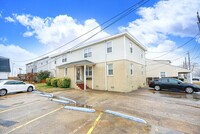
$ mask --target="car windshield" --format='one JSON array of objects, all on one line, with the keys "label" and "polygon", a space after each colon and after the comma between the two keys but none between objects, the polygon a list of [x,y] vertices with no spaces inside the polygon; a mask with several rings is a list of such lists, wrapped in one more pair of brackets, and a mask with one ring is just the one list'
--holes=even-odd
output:
[{"label": "car windshield", "polygon": [[181,83],[185,83],[182,81],[177,79],[178,82]]}]

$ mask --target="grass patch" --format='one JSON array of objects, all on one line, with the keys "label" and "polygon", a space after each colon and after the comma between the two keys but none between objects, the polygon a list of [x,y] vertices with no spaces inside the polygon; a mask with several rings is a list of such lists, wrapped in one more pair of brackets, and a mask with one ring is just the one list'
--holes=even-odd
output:
[{"label": "grass patch", "polygon": [[36,90],[43,92],[52,93],[52,92],[61,91],[68,89],[70,88],[62,88],[50,86],[47,86],[46,83],[36,83],[35,85],[34,83]]},{"label": "grass patch", "polygon": [[200,86],[200,82],[194,82],[192,83]]}]

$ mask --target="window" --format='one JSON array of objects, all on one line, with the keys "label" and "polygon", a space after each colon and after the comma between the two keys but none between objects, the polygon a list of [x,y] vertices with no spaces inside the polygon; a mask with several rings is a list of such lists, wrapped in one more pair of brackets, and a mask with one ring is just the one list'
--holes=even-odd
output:
[{"label": "window", "polygon": [[67,76],[67,68],[64,68],[64,76]]},{"label": "window", "polygon": [[16,84],[16,81],[8,81],[3,85],[11,85]]},{"label": "window", "polygon": [[64,62],[62,63],[67,62],[67,55],[63,55],[62,58],[62,62]]},{"label": "window", "polygon": [[142,60],[144,56],[143,54],[143,51],[141,49],[141,56]]},{"label": "window", "polygon": [[112,51],[112,42],[110,41],[111,42],[107,42],[106,46],[107,50],[107,53],[111,53]]},{"label": "window", "polygon": [[113,75],[113,64],[108,64],[107,67],[107,74],[109,75]]},{"label": "window", "polygon": [[133,75],[133,64],[131,64],[130,67],[130,74]]},{"label": "window", "polygon": [[142,66],[142,75],[144,75],[144,66]]},{"label": "window", "polygon": [[56,58],[54,61],[54,64],[56,64]]},{"label": "window", "polygon": [[160,72],[160,77],[163,78],[161,77],[166,77],[166,76],[165,72]]},{"label": "window", "polygon": [[92,57],[92,53],[91,48],[87,48],[85,49],[84,50],[84,58],[91,57]]},{"label": "window", "polygon": [[86,76],[88,77],[92,77],[92,67],[88,67],[87,65],[86,70]]},{"label": "window", "polygon": [[133,53],[133,46],[131,42],[130,43],[130,53]]},{"label": "window", "polygon": [[169,79],[169,83],[178,84],[178,81],[175,79]]}]

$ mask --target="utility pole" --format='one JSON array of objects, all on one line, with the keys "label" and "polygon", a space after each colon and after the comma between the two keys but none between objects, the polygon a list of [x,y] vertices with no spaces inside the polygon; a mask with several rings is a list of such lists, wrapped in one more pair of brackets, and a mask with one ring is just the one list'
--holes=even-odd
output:
[{"label": "utility pole", "polygon": [[190,58],[190,53],[188,51],[187,55],[188,53],[188,68],[190,71],[191,67]]},{"label": "utility pole", "polygon": [[199,28],[199,32],[200,30],[200,17],[198,11],[197,13],[197,17],[198,21],[197,24]]}]

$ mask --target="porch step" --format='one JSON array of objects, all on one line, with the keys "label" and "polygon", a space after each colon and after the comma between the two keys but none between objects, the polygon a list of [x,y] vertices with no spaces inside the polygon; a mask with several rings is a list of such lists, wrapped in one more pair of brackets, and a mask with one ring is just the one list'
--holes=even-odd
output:
[{"label": "porch step", "polygon": [[[77,85],[80,89],[84,90],[84,84],[80,83],[77,83]],[[86,84],[86,89],[90,89],[89,88]]]}]

